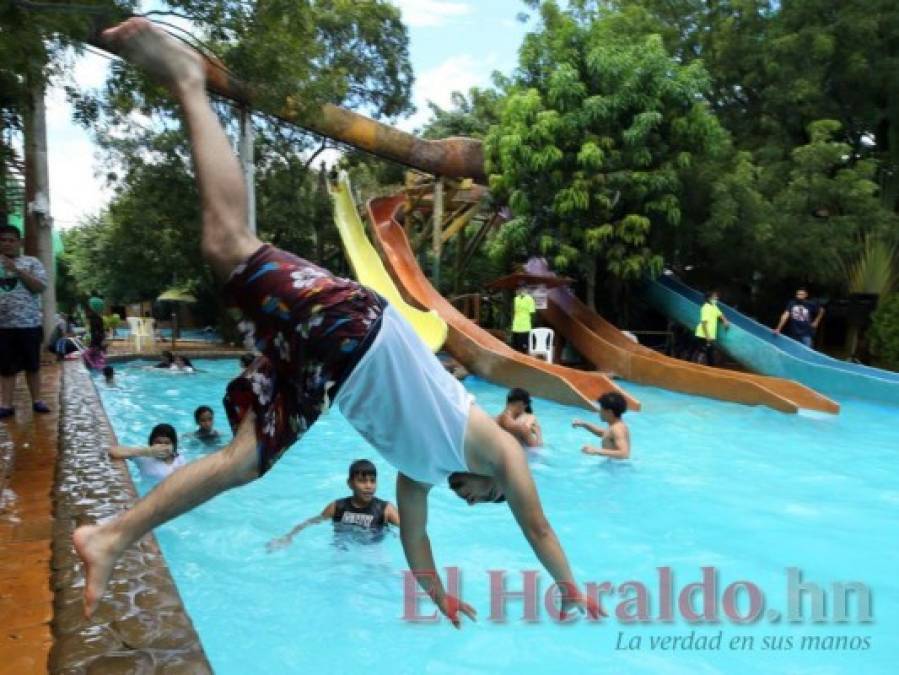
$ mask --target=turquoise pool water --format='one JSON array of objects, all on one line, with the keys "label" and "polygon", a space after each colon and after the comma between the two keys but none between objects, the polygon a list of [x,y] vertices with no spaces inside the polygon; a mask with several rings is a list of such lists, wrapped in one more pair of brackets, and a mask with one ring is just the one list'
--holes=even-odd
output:
[{"label": "turquoise pool water", "polygon": [[[487,570],[507,569],[509,590],[522,589],[520,572],[540,568],[505,505],[468,506],[443,487],[431,495],[430,534],[438,565],[461,568],[464,598],[478,610],[480,620],[457,631],[447,624],[413,624],[402,621],[404,557],[396,534],[370,546],[342,542],[326,523],[301,533],[290,548],[269,555],[264,544],[347,493],[345,475],[348,464],[359,456],[373,459],[380,470],[378,495],[393,502],[395,471],[361,440],[336,411],[329,414],[261,480],[220,497],[156,532],[215,672],[502,673],[608,672],[647,673],[894,673],[899,659],[899,582],[896,577],[899,530],[899,410],[859,401],[844,401],[841,416],[779,414],[771,410],[718,402],[627,384],[645,406],[642,413],[629,415],[635,460],[614,465],[578,452],[590,435],[569,425],[584,412],[542,400],[535,401],[548,446],[530,458],[546,511],[580,581],[641,582],[649,592],[651,623],[626,625],[614,617],[599,624],[555,625],[541,606],[538,624],[522,622],[522,602],[509,601],[507,624],[491,622]],[[859,581],[871,590],[873,622],[858,623],[858,604],[850,598],[848,623],[811,623],[809,599],[804,600],[804,623],[758,621],[750,626],[733,623],[723,615],[716,625],[658,622],[660,594],[657,567],[672,568],[676,591],[702,578],[701,567],[718,568],[718,597],[729,583],[748,579],[765,593],[766,607],[787,612],[787,567],[800,567],[803,577],[828,591],[827,614],[833,616],[831,583]],[[97,387],[122,443],[143,443],[151,424],[167,420],[182,432],[192,429],[192,410],[205,402],[216,408],[218,428],[227,428],[220,401],[226,380],[238,371],[237,361],[198,361],[202,373],[192,376],[142,370],[137,363],[117,367],[119,388]],[[472,377],[465,384],[489,412],[500,410],[506,391]],[[657,639],[691,635],[720,639],[719,649],[673,649]],[[603,603],[611,611],[623,600],[617,594]],[[187,457],[197,459],[204,450],[187,446]],[[820,640],[802,649],[802,637]],[[548,576],[541,570],[541,589],[548,587]],[[152,486],[138,479],[142,493]]]}]

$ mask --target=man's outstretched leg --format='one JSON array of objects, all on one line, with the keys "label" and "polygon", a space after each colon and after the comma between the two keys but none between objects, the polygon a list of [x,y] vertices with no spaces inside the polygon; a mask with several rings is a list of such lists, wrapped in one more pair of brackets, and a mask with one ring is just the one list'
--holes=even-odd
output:
[{"label": "man's outstretched leg", "polygon": [[226,447],[175,471],[132,507],[113,520],[101,525],[84,526],[77,529],[73,536],[75,548],[85,567],[85,616],[90,617],[104,592],[115,563],[124,551],[152,529],[190,510],[226,490],[244,484],[258,477],[258,459],[256,448],[255,416],[249,412],[243,420],[233,441]]},{"label": "man's outstretched leg", "polygon": [[144,69],[168,88],[180,105],[190,140],[201,201],[203,224],[202,244],[204,257],[221,280],[227,279],[235,267],[247,259],[262,243],[247,228],[247,202],[243,177],[227,137],[209,103],[205,88],[205,71],[202,57],[192,49],[168,35],[145,19],[134,18],[104,32],[102,36],[128,60]]}]

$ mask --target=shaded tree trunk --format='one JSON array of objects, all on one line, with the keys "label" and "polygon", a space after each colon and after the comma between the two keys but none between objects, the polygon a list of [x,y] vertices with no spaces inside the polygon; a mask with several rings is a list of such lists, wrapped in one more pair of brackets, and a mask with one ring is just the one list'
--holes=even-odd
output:
[{"label": "shaded tree trunk", "polygon": [[47,275],[47,285],[42,297],[44,340],[48,339],[54,327],[56,311],[55,270],[50,209],[49,177],[47,159],[47,144],[45,94],[45,84],[41,82],[31,82],[30,95],[24,116],[25,175],[25,254],[38,258],[45,268]]}]

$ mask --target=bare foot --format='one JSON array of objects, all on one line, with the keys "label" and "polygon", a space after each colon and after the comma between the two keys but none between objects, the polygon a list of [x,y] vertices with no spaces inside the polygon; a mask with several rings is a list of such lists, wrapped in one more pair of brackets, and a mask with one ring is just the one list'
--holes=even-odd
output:
[{"label": "bare foot", "polygon": [[107,533],[105,526],[81,526],[73,533],[73,542],[77,553],[85,568],[84,614],[87,619],[91,617],[104,593],[114,565],[121,552],[115,543],[115,537]]},{"label": "bare foot", "polygon": [[186,90],[205,86],[205,72],[203,58],[194,50],[145,19],[141,18],[132,18],[103,32],[102,37],[126,59],[142,68],[177,95],[183,94]]}]

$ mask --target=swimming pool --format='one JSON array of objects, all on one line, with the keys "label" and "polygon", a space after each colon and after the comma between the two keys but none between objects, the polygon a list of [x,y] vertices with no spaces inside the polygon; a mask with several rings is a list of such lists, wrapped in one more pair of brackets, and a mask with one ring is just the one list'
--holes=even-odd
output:
[{"label": "swimming pool", "polygon": [[[542,400],[534,402],[549,446],[532,455],[532,466],[546,511],[567,552],[578,580],[619,584],[636,579],[649,590],[651,623],[625,624],[614,617],[619,595],[603,603],[614,616],[599,624],[556,625],[540,605],[540,622],[523,623],[521,601],[508,602],[508,623],[491,622],[487,570],[508,570],[508,590],[522,589],[521,571],[541,569],[504,505],[468,506],[443,487],[431,495],[430,535],[438,566],[461,568],[464,599],[476,607],[480,619],[455,632],[448,624],[418,624],[402,621],[404,557],[395,533],[374,545],[344,545],[326,524],[302,532],[288,549],[269,555],[264,544],[346,493],[346,468],[354,458],[369,457],[379,466],[379,497],[393,501],[395,472],[333,410],[261,480],[220,497],[155,532],[215,672],[516,673],[578,672],[693,673],[894,672],[899,656],[899,585],[895,573],[899,535],[899,410],[860,401],[844,400],[841,415],[790,415],[627,384],[645,406],[643,413],[629,415],[635,460],[618,465],[582,455],[578,449],[592,438],[569,423],[584,412]],[[719,597],[730,583],[747,579],[764,592],[768,608],[787,610],[787,566],[800,568],[804,577],[829,591],[831,582],[861,581],[872,592],[873,623],[858,623],[858,605],[850,598],[848,622],[812,624],[806,599],[803,623],[770,622],[766,613],[754,624],[739,625],[723,616],[715,625],[659,622],[659,566],[672,569],[676,591],[702,579],[701,567],[717,568]],[[121,443],[144,443],[151,424],[167,420],[181,432],[193,429],[192,410],[201,403],[214,406],[218,429],[227,428],[220,401],[225,382],[238,371],[236,360],[196,362],[203,372],[193,376],[142,370],[139,361],[117,368],[118,389],[97,385]],[[501,409],[506,391],[470,377],[465,384],[489,412]],[[694,631],[693,649],[677,649],[658,638],[688,637]],[[698,637],[720,636],[720,648],[695,649]],[[188,447],[185,454],[195,460],[204,450]],[[541,568],[542,590],[550,583]],[[151,486],[137,479],[141,493]]]}]

